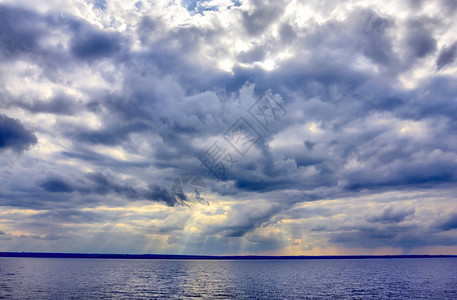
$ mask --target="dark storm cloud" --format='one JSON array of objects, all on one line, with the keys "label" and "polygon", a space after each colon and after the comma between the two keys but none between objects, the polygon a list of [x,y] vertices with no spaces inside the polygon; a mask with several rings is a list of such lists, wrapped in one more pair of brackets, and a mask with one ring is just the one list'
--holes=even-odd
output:
[{"label": "dark storm cloud", "polygon": [[[39,65],[42,69],[42,75],[54,82],[60,82],[59,71],[71,72],[79,60],[91,62],[97,59],[112,58],[116,56],[121,62],[124,49],[128,48],[129,40],[118,33],[102,31],[82,19],[66,14],[49,12],[45,14],[36,11],[1,5],[0,10],[0,56],[4,56],[12,61],[18,59],[29,61]],[[54,103],[42,103],[38,101],[30,107],[33,111],[54,112],[63,112],[69,114],[68,110],[61,101],[55,99]],[[63,46],[62,36],[70,37],[69,48]],[[50,39],[58,38],[60,42],[55,45],[43,42]]]},{"label": "dark storm cloud", "polygon": [[455,229],[457,229],[457,213],[453,213],[448,217],[443,220],[439,221],[437,226],[436,227],[441,230],[447,231]]},{"label": "dark storm cloud", "polygon": [[[371,148],[367,150],[366,154],[378,158],[374,159],[367,156],[365,159],[372,162],[370,168],[364,168],[346,173],[348,183],[346,187],[351,190],[372,189],[380,189],[394,187],[414,188],[422,185],[427,186],[427,183],[432,184],[436,184],[452,182],[456,180],[455,164],[449,162],[436,152],[434,156],[431,148],[429,159],[414,159],[415,154],[414,151],[404,151],[405,141],[397,140],[401,143],[397,147],[393,147],[389,150]],[[398,157],[404,157],[404,161],[398,161]],[[361,148],[357,147],[356,151],[360,151]],[[368,141],[362,143],[367,146]]]},{"label": "dark storm cloud", "polygon": [[329,217],[338,213],[327,208],[319,208],[321,207],[309,208],[306,207],[302,208],[293,208],[289,210],[288,210],[286,214],[288,218],[294,218],[299,219],[303,218],[322,217]]},{"label": "dark storm cloud", "polygon": [[457,110],[455,94],[457,91],[457,78],[450,76],[430,76],[428,79],[423,81],[421,86],[417,88],[414,94],[409,97],[407,105],[398,110],[399,116],[406,119],[410,118],[414,120],[425,119],[439,120],[439,118],[446,118],[448,122],[447,132],[436,132],[439,134],[453,134],[452,129],[456,125],[454,117]]},{"label": "dark storm cloud", "polygon": [[349,18],[349,23],[353,30],[357,31],[361,38],[360,43],[361,48],[364,54],[375,62],[381,65],[390,64],[396,60],[395,54],[393,53],[391,40],[388,35],[388,30],[394,26],[392,20],[382,17],[371,10],[356,10]]},{"label": "dark storm cloud", "polygon": [[29,149],[32,145],[37,143],[37,139],[32,131],[24,127],[20,120],[11,118],[5,115],[0,114],[0,151],[4,150],[9,149],[15,152],[22,152]]},{"label": "dark storm cloud", "polygon": [[[248,81],[256,83],[256,90],[259,94],[269,88],[283,95],[286,99],[290,99],[289,95],[292,91],[302,93],[305,99],[316,95],[337,100],[340,95],[350,96],[354,89],[361,86],[372,77],[380,75],[354,68],[354,60],[362,55],[368,58],[380,67],[384,67],[396,72],[399,67],[399,60],[392,47],[391,32],[397,28],[391,19],[384,17],[369,9],[356,9],[343,21],[337,21],[331,20],[319,26],[311,27],[302,38],[297,41],[297,55],[283,62],[275,71],[267,72],[259,68],[246,69],[241,67],[234,69],[235,77],[239,80],[241,85]],[[328,94],[331,87],[338,92],[334,95]],[[379,78],[381,83],[384,78]]]},{"label": "dark storm cloud", "polygon": [[[260,93],[267,88],[273,88],[284,95],[292,109],[304,112],[306,121],[323,121],[322,127],[335,137],[318,143],[314,141],[308,143],[300,150],[284,150],[289,153],[272,153],[260,143],[256,148],[260,150],[260,158],[239,163],[229,176],[236,181],[235,185],[239,190],[261,192],[293,188],[312,189],[318,186],[335,186],[339,179],[346,178],[345,188],[350,192],[362,189],[396,188],[400,186],[419,186],[426,183],[454,182],[455,176],[454,167],[438,157],[422,162],[411,159],[415,152],[414,147],[403,147],[412,141],[397,135],[394,129],[368,127],[362,133],[344,134],[344,128],[350,124],[356,128],[374,113],[383,111],[390,112],[400,120],[418,121],[433,113],[448,117],[454,110],[454,102],[445,100],[453,93],[451,85],[442,85],[446,78],[437,78],[409,94],[393,87],[389,77],[392,72],[401,72],[408,64],[396,64],[400,59],[393,50],[391,33],[398,25],[390,18],[384,17],[369,9],[357,9],[343,22],[330,21],[314,28],[301,42],[307,46],[310,57],[306,59],[296,56],[282,63],[277,70],[267,73],[259,68],[246,69],[236,66],[233,76],[224,81],[227,87],[232,80],[240,88],[248,79],[256,83],[256,91]],[[167,99],[182,99],[181,95],[166,94],[157,95],[157,89],[148,90],[135,84],[144,80],[136,77],[129,86],[130,105],[115,100],[109,108],[124,114],[126,118],[133,116],[142,116],[148,108],[157,107],[156,112],[160,111],[160,117],[155,113],[148,117],[155,122],[154,130],[163,138],[166,146],[158,150],[156,158],[160,161],[182,157],[185,152],[190,156],[198,154],[198,149],[191,150],[190,141],[195,136],[203,137],[223,131],[223,124],[207,123],[212,113],[201,106],[197,108],[179,105],[183,110],[200,117],[184,125],[185,118],[176,118],[176,112],[161,103]],[[162,43],[150,42],[149,58],[164,72],[177,75],[181,82],[191,82],[203,89],[202,82],[194,82],[200,73],[183,71],[192,69],[189,54],[198,49],[201,42],[194,34],[198,33],[214,40],[220,33],[216,30],[205,31],[191,27],[177,30],[165,37],[157,39]],[[436,47],[432,29],[434,25],[431,20],[418,19],[409,22],[408,48],[416,57],[423,57],[432,53]],[[355,69],[349,64],[354,58],[361,55],[369,58],[375,63],[386,68],[386,75]],[[351,154],[366,162],[370,160],[374,162],[359,170],[344,172],[340,171]],[[160,33],[159,21],[153,20],[143,24],[142,31],[145,36]],[[264,50],[259,46],[250,52],[242,53],[240,57],[248,61],[262,60]],[[300,174],[300,167],[314,166],[318,172],[304,179]],[[292,39],[297,37],[292,27],[284,25],[284,35]],[[305,99],[315,96],[323,100],[318,106]],[[428,89],[437,90],[440,85],[438,94],[424,93]],[[285,119],[283,129],[295,122]],[[323,151],[332,151],[333,157],[322,155]],[[447,147],[438,137],[435,142],[445,148]],[[175,60],[165,59],[171,53],[175,53]],[[383,170],[381,176],[375,174],[372,170]],[[410,160],[403,163],[398,161],[399,157]],[[430,152],[436,144],[430,141]],[[217,84],[217,76],[210,80]],[[164,164],[175,167],[179,164]],[[187,147],[183,153],[183,144]],[[319,55],[326,52],[326,57]],[[139,106],[142,111],[135,111]],[[151,31],[145,33],[149,26]],[[147,57],[136,57],[142,60]]]},{"label": "dark storm cloud", "polygon": [[93,144],[116,145],[125,142],[128,137],[129,133],[139,133],[143,131],[150,130],[152,129],[151,126],[141,121],[124,124],[115,124],[108,126],[108,128],[103,130],[81,131],[77,133],[76,139],[80,141]]},{"label": "dark storm cloud", "polygon": [[[155,73],[161,80],[164,85],[163,87],[156,87],[156,91],[152,96],[156,95],[161,92],[172,93],[165,88],[172,83],[177,87],[175,82],[166,82],[162,80],[172,74],[174,78],[179,84],[179,89],[189,90],[189,94],[203,93],[207,91],[212,91],[225,88],[226,84],[226,80],[230,80],[231,76],[212,65],[205,65],[207,62],[202,56],[200,52],[209,44],[218,45],[220,38],[224,35],[224,30],[221,26],[216,26],[208,28],[199,28],[195,26],[180,27],[169,30],[165,29],[160,19],[152,19],[154,20],[143,21],[138,30],[139,36],[145,36],[144,41],[145,50],[134,54],[133,60],[142,63],[136,65],[132,73],[129,72],[129,79],[137,78],[142,74],[143,80]],[[223,47],[216,46],[208,55],[215,55],[226,52]],[[153,79],[150,84],[158,83],[157,79]],[[156,38],[150,40],[147,38],[152,36]]]},{"label": "dark storm cloud", "polygon": [[50,223],[55,222],[76,223],[74,224],[81,223],[96,223],[102,221],[106,221],[108,217],[100,213],[88,211],[82,211],[74,209],[57,209],[37,214],[32,217],[37,220]]},{"label": "dark storm cloud", "polygon": [[77,178],[72,181],[53,175],[38,183],[39,186],[44,190],[51,193],[69,193],[78,192],[83,195],[89,195],[93,194],[98,195],[104,195],[115,194],[133,201],[138,200],[146,200],[163,202],[170,206],[175,205],[175,201],[171,196],[167,189],[155,184],[149,185],[149,188],[141,188],[133,178],[123,180],[119,180],[116,175],[108,171],[103,173],[99,172],[86,173],[83,177]]},{"label": "dark storm cloud", "polygon": [[306,147],[308,150],[312,150],[314,147],[315,145],[316,144],[310,141],[306,141],[304,142]]},{"label": "dark storm cloud", "polygon": [[149,200],[157,201],[161,201],[166,203],[170,206],[172,206],[176,204],[175,200],[171,195],[169,191],[169,190],[164,187],[156,185],[152,185],[146,193],[145,197]]},{"label": "dark storm cloud", "polygon": [[58,192],[62,192],[67,193],[73,192],[73,189],[69,184],[58,178],[50,178],[46,180],[41,184],[42,188],[48,192],[54,193]]},{"label": "dark storm cloud", "polygon": [[38,47],[38,40],[41,35],[43,35],[43,25],[37,17],[35,13],[26,10],[0,5],[0,53],[8,57],[14,56],[25,53],[33,53]]},{"label": "dark storm cloud", "polygon": [[382,214],[374,215],[367,216],[367,221],[371,223],[382,223],[386,224],[395,223],[399,223],[403,221],[408,217],[410,216],[414,216],[415,210],[414,208],[404,209],[399,209],[395,210],[393,207],[389,207],[382,212]]},{"label": "dark storm cloud", "polygon": [[[284,62],[277,70],[264,74],[257,70],[250,70],[249,77],[260,86],[269,87],[284,92],[283,96],[288,94],[287,88],[304,94],[302,99],[295,94],[287,98],[286,107],[292,111],[301,111],[304,115],[302,120],[319,122],[330,137],[324,141],[308,143],[301,149],[287,149],[272,155],[262,151],[262,159],[239,165],[241,169],[232,173],[239,189],[259,192],[296,187],[302,189],[325,185],[335,186],[339,179],[347,181],[344,186],[350,190],[408,187],[414,188],[422,185],[455,182],[456,178],[455,165],[441,155],[431,155],[425,160],[415,159],[417,147],[411,146],[416,144],[431,152],[438,148],[453,152],[447,143],[446,135],[453,135],[454,122],[452,116],[456,114],[454,79],[450,77],[431,77],[411,93],[395,88],[389,78],[392,72],[407,70],[409,64],[389,64],[400,59],[393,53],[391,38],[387,32],[395,27],[391,20],[381,17],[371,10],[357,10],[342,24],[331,26],[332,21],[315,29],[315,33],[307,36],[306,43],[310,58],[306,60],[296,57]],[[428,136],[425,141],[399,135],[395,128],[362,125],[381,112],[386,112],[399,121],[414,122],[425,122],[436,137]],[[431,29],[436,25],[432,19],[410,21],[410,50],[420,57],[433,53],[435,43]],[[370,58],[380,66],[386,66],[386,75],[353,69],[349,62],[355,57],[361,54]],[[348,160],[352,154],[363,162],[368,163],[367,167],[352,171],[341,172]],[[319,173],[302,179],[299,173],[299,166],[315,166]],[[444,131],[434,127],[439,124],[427,123],[435,118],[444,118]],[[365,128],[356,133],[347,135],[344,128]],[[321,100],[318,106],[306,99],[317,97]],[[283,122],[288,126],[294,123],[287,117]],[[331,151],[334,155],[324,157],[323,152]],[[242,76],[243,69],[235,70],[237,76]],[[295,160],[296,166],[287,162],[287,158]],[[319,57],[320,52],[325,52],[328,57]]]},{"label": "dark storm cloud", "polygon": [[431,20],[418,19],[410,21],[407,36],[407,45],[411,54],[416,57],[422,58],[436,50],[436,41],[433,37],[433,34],[429,28],[426,28],[427,23],[431,23]]},{"label": "dark storm cloud", "polygon": [[455,42],[455,43],[448,47],[443,48],[440,52],[437,61],[437,66],[438,70],[441,69],[446,66],[452,64],[456,60],[457,56],[457,42]]},{"label": "dark storm cloud", "polygon": [[219,234],[223,237],[241,237],[254,230],[257,228],[262,227],[268,224],[273,216],[282,210],[282,205],[275,203],[266,203],[262,206],[254,205],[234,205],[227,216],[228,220],[223,226],[218,226],[214,225],[210,228],[206,228],[205,233]]},{"label": "dark storm cloud", "polygon": [[365,227],[361,226],[361,227],[346,231],[330,235],[329,242],[350,247],[364,247],[368,248],[387,247],[397,247],[405,249],[409,249],[417,247],[432,246],[436,245],[445,246],[457,245],[457,238],[438,234],[436,232],[416,227],[400,226],[374,227]]},{"label": "dark storm cloud", "polygon": [[285,246],[285,243],[282,235],[274,235],[272,234],[268,236],[258,235],[254,234],[246,235],[246,239],[249,243],[246,250],[254,252],[278,250]]},{"label": "dark storm cloud", "polygon": [[110,57],[114,55],[120,51],[122,47],[122,41],[121,37],[117,34],[112,34],[100,31],[98,32],[91,28],[82,30],[78,28],[75,33],[71,41],[71,51],[77,58],[90,60],[93,59]]},{"label": "dark storm cloud", "polygon": [[62,115],[72,115],[79,111],[79,108],[75,100],[66,95],[62,94],[56,96],[49,100],[42,100],[38,99],[28,102],[16,100],[8,104],[12,106],[17,106],[29,111],[33,113],[48,113]]}]

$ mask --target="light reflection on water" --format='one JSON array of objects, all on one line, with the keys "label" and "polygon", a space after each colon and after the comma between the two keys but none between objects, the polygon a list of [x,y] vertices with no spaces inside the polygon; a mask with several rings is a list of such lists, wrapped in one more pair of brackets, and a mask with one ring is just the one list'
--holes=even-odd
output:
[{"label": "light reflection on water", "polygon": [[11,299],[88,299],[101,298],[110,299],[171,298],[182,299],[199,298],[222,299],[233,298],[266,299],[293,299],[300,298],[325,299],[457,299],[457,258],[332,260],[300,260],[288,261],[282,260],[264,261],[168,260],[69,259],[31,258],[0,258],[0,298]]}]

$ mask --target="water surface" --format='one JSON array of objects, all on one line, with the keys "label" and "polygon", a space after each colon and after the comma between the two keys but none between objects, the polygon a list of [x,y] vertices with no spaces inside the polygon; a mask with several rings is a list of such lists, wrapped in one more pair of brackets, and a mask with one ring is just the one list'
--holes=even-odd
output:
[{"label": "water surface", "polygon": [[0,258],[0,299],[7,299],[154,299],[158,298],[177,299],[209,298],[214,299],[246,298],[253,299],[295,299],[299,298],[312,299],[457,299],[457,258],[350,259],[324,260],[267,260],[263,261],[227,260],[162,260],[31,258]]}]

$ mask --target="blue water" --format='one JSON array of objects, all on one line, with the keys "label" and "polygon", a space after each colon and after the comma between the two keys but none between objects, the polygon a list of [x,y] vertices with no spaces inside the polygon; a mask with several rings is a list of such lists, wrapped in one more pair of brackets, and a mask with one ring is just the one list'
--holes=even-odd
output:
[{"label": "blue water", "polygon": [[295,299],[299,298],[312,299],[457,299],[457,258],[401,259],[323,260],[224,261],[186,260],[132,260],[88,259],[0,258],[0,298],[5,299],[163,299],[190,299],[194,298],[211,299]]}]

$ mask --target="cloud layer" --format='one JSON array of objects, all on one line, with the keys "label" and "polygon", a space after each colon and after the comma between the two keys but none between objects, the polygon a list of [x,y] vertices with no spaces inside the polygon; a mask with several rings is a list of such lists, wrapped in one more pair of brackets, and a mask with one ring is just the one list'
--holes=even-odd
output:
[{"label": "cloud layer", "polygon": [[[455,1],[386,2],[368,1],[219,1],[71,1],[64,4],[58,1],[3,1],[0,5],[0,235],[0,251],[45,251],[215,254],[341,254],[454,253],[457,248],[455,189],[457,181],[457,86]],[[191,172],[200,175],[205,183],[205,205],[179,206],[169,189],[178,175]],[[219,180],[205,166],[206,159],[216,158],[228,169]],[[269,102],[256,102],[267,90],[272,94]]]}]

